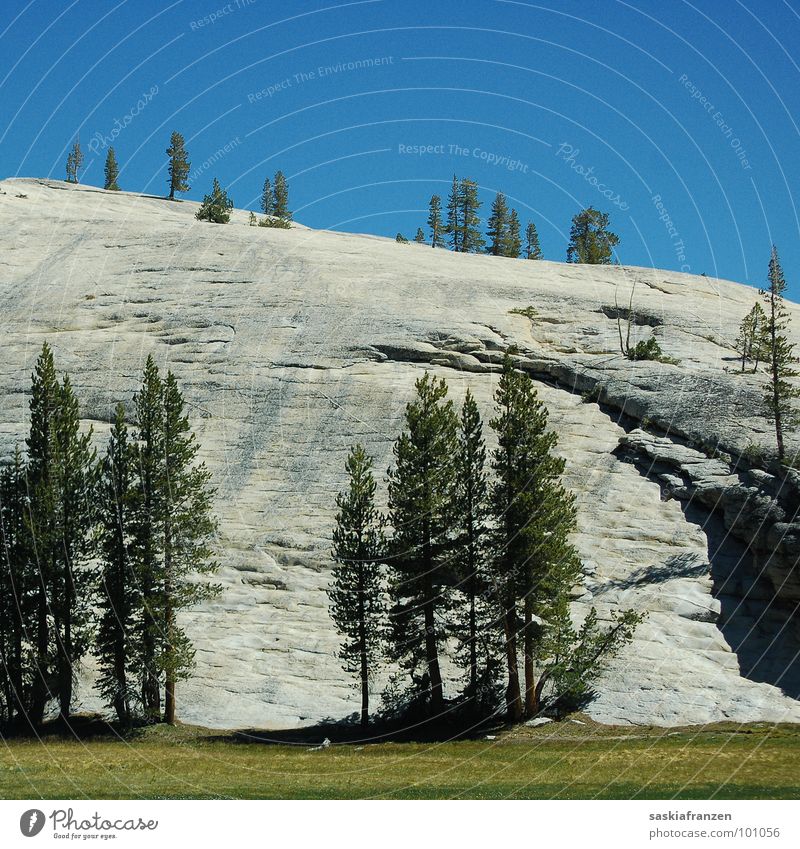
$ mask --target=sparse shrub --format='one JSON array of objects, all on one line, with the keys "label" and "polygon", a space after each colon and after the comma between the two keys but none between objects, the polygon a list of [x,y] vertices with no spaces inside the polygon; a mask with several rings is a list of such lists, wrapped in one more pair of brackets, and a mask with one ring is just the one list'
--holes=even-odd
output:
[{"label": "sparse shrub", "polygon": [[627,355],[628,359],[633,361],[646,360],[661,361],[663,357],[663,352],[656,338],[652,337],[646,340],[641,340],[632,348],[628,350]]},{"label": "sparse shrub", "polygon": [[526,317],[533,322],[534,322],[539,318],[537,310],[531,306],[523,308],[514,308],[510,310],[510,314],[519,315]]}]

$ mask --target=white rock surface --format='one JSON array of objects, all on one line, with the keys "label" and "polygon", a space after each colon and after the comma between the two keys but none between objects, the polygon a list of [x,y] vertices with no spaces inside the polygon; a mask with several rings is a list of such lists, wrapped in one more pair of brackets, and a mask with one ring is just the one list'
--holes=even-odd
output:
[{"label": "white rock surface", "polygon": [[[780,669],[754,668],[747,658],[783,627],[780,663],[792,680],[800,638],[764,601],[735,605],[750,564],[731,540],[718,541],[707,510],[664,496],[665,482],[619,454],[618,444],[632,424],[619,411],[663,425],[697,446],[718,444],[730,453],[751,443],[772,447],[768,426],[745,410],[758,392],[759,378],[736,375],[731,342],[756,293],[747,287],[713,279],[638,268],[592,267],[458,255],[371,237],[295,228],[287,231],[248,227],[246,212],[237,210],[227,227],[195,221],[196,204],[18,178],[0,183],[0,222],[5,242],[0,256],[0,451],[7,456],[26,434],[28,376],[44,339],[53,345],[59,369],[69,371],[83,403],[82,414],[102,436],[117,400],[130,400],[147,353],[177,374],[190,404],[192,419],[219,490],[217,508],[222,520],[221,597],[185,617],[198,650],[196,674],[179,692],[179,718],[216,727],[277,727],[342,717],[357,710],[357,696],[334,656],[338,641],[327,612],[328,555],[335,496],[345,482],[343,466],[349,445],[362,440],[384,471],[414,382],[427,367],[447,378],[457,399],[470,386],[488,421],[500,352],[512,341],[522,350],[521,364],[537,376],[567,463],[567,483],[577,494],[580,516],[577,544],[586,562],[585,590],[575,604],[576,616],[596,604],[601,615],[631,605],[650,614],[602,683],[590,714],[602,721],[672,725],[725,719],[800,721],[800,703],[780,690]],[[636,280],[637,339],[654,332],[678,365],[629,362],[619,355],[614,303],[625,304]],[[748,653],[731,650],[732,626],[749,636]],[[578,393],[600,387],[605,406],[585,402]],[[531,305],[540,316],[534,321],[509,311]],[[718,586],[723,568],[738,576],[736,585]],[[89,668],[80,695],[93,706]],[[684,483],[673,463],[673,484]]]}]

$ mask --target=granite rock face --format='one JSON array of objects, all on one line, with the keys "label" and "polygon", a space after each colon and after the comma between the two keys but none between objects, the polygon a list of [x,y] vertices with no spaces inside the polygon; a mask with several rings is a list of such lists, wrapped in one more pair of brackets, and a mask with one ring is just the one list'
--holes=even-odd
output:
[{"label": "granite rock face", "polygon": [[[775,439],[757,409],[762,377],[739,374],[732,340],[757,294],[747,286],[703,277],[628,267],[591,267],[462,255],[378,238],[295,228],[288,231],[248,227],[246,211],[236,210],[226,227],[195,221],[196,205],[40,180],[0,181],[0,225],[5,238],[0,258],[0,455],[7,457],[25,437],[30,370],[45,338],[53,345],[59,370],[70,372],[82,403],[82,415],[103,442],[116,402],[131,400],[147,353],[176,373],[188,399],[192,422],[218,489],[223,594],[186,615],[186,626],[198,649],[196,674],[179,691],[180,719],[218,727],[278,727],[349,715],[357,709],[356,693],[336,661],[337,636],[328,615],[326,591],[335,494],[345,485],[344,462],[350,444],[361,440],[384,471],[415,381],[427,369],[446,378],[457,401],[469,386],[488,421],[502,353],[514,344],[519,366],[530,372],[551,415],[579,508],[578,547],[585,561],[585,580],[575,593],[575,616],[595,605],[602,617],[629,605],[649,612],[636,637],[605,676],[590,712],[600,721],[672,725],[720,720],[800,721],[797,608],[800,535],[796,473],[770,465]],[[632,342],[654,335],[674,363],[630,362],[619,354],[618,319],[635,285]],[[84,706],[96,706],[88,663],[80,691]],[[788,306],[799,328],[800,307]]]}]

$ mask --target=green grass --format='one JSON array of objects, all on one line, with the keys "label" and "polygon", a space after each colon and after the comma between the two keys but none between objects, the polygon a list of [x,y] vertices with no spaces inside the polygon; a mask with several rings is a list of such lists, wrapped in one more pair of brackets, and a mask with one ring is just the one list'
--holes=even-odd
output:
[{"label": "green grass", "polygon": [[438,743],[392,743],[335,745],[323,751],[310,751],[308,742],[292,745],[249,742],[197,728],[154,728],[125,741],[106,735],[80,741],[49,736],[42,740],[0,740],[0,798],[278,798],[285,799],[404,798],[605,798],[721,798],[798,798],[800,782],[796,767],[800,753],[800,729],[793,726],[711,726],[682,729],[609,728],[592,724],[563,723],[534,729],[521,728],[496,732],[497,739]]}]

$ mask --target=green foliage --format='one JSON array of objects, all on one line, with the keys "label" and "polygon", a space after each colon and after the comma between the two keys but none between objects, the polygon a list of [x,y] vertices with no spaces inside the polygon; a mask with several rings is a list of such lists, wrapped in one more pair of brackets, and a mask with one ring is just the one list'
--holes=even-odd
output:
[{"label": "green foliage", "polygon": [[608,229],[609,225],[609,217],[607,213],[602,213],[590,206],[573,216],[570,234],[570,241],[567,252],[567,262],[590,264],[613,264],[613,250],[619,243],[619,237]]},{"label": "green foliage", "polygon": [[119,171],[114,148],[109,146],[104,169],[104,190],[119,191],[118,181]]},{"label": "green foliage", "polygon": [[498,192],[493,202],[491,213],[489,217],[487,235],[489,239],[489,243],[485,249],[488,254],[496,256],[505,256],[506,247],[508,242],[509,213],[505,196],[502,192]]},{"label": "green foliage", "polygon": [[230,219],[230,211],[233,207],[233,201],[228,198],[226,191],[221,188],[218,180],[214,178],[211,194],[206,194],[200,208],[196,214],[197,220],[205,220],[212,223],[223,224],[228,223]]},{"label": "green foliage", "polygon": [[480,224],[479,211],[481,203],[478,197],[478,187],[474,181],[466,178],[460,180],[454,175],[452,188],[448,199],[446,232],[450,237],[450,246],[454,251],[470,253],[479,252],[484,248],[485,242],[480,231]]},{"label": "green foliage", "polygon": [[375,483],[372,471],[373,461],[359,444],[352,448],[346,464],[350,489],[337,497],[338,512],[333,537],[333,557],[336,564],[328,592],[331,603],[331,615],[343,639],[339,656],[345,672],[358,673],[362,696],[361,725],[367,727],[369,719],[369,680],[381,658],[385,628],[386,608],[381,564],[385,553],[385,542],[382,525],[383,521],[375,506]]},{"label": "green foliage", "polygon": [[66,163],[66,182],[75,183],[79,183],[79,173],[83,164],[84,158],[79,141],[76,140],[68,153]]},{"label": "green foliage", "polygon": [[257,223],[259,227],[263,227],[279,229],[290,229],[292,225],[290,221],[274,217],[266,217],[262,219],[259,219]]},{"label": "green foliage", "polygon": [[530,321],[535,322],[539,317],[538,311],[532,306],[521,308],[513,308],[508,312],[515,315],[521,315],[528,318]]},{"label": "green foliage", "polygon": [[404,244],[408,244],[408,240],[402,233],[398,232],[394,240],[398,243]]},{"label": "green foliage", "polygon": [[652,336],[646,340],[639,340],[634,347],[628,350],[627,357],[633,361],[648,360],[663,361],[663,352],[656,338]]},{"label": "green foliage", "polygon": [[132,534],[132,517],[135,513],[138,493],[135,484],[136,465],[134,447],[130,440],[123,405],[119,404],[116,409],[114,423],[111,431],[97,495],[99,516],[100,558],[102,569],[99,604],[99,621],[95,646],[99,672],[96,687],[106,703],[114,709],[121,726],[127,726],[131,723],[138,698],[135,687],[137,675],[137,660],[134,641],[136,618],[141,608],[141,595],[131,556]]},{"label": "green foliage", "polygon": [[274,182],[274,191],[272,215],[283,222],[287,227],[292,218],[292,213],[289,209],[289,189],[287,180],[283,172],[279,170],[275,175]]},{"label": "green foliage", "polygon": [[521,253],[522,246],[522,242],[520,230],[520,221],[516,209],[512,208],[509,216],[506,237],[503,243],[503,256],[511,258],[519,258]]},{"label": "green foliage", "polygon": [[530,260],[541,260],[543,256],[540,246],[538,234],[534,222],[529,222],[526,228],[525,237],[525,259]]},{"label": "green foliage", "polygon": [[475,714],[484,715],[494,712],[498,705],[498,682],[502,668],[502,646],[501,631],[498,627],[500,615],[487,563],[488,484],[486,474],[486,453],[481,416],[474,398],[468,388],[461,412],[456,461],[456,536],[453,559],[457,572],[455,615],[450,626],[458,646],[455,658],[466,672],[466,695]]},{"label": "green foliage", "polygon": [[258,220],[256,215],[254,212],[250,211],[249,216],[249,226],[257,226],[258,224]]},{"label": "green foliage", "polygon": [[799,374],[795,366],[799,360],[794,353],[794,345],[788,338],[789,315],[784,306],[783,297],[786,285],[776,248],[773,246],[769,264],[768,285],[761,293],[765,305],[766,319],[764,324],[762,342],[764,359],[768,377],[764,390],[764,410],[768,419],[774,422],[779,460],[784,460],[785,454],[784,440],[785,432],[795,428],[800,422],[800,416],[794,402],[800,395],[800,390],[790,380]]},{"label": "green foliage", "polygon": [[444,382],[427,373],[416,382],[416,398],[407,405],[405,419],[406,428],[394,444],[395,467],[390,470],[388,487],[390,519],[394,533],[389,545],[393,570],[390,593],[392,599],[390,655],[411,677],[412,696],[418,696],[437,714],[444,706],[439,654],[447,632],[445,621],[450,603],[452,576],[449,560],[450,532],[455,520],[455,493],[458,420]]},{"label": "green foliage", "polygon": [[443,235],[445,231],[442,218],[441,207],[441,198],[437,195],[433,195],[430,200],[429,205],[429,214],[427,223],[431,236],[431,246],[434,248],[441,247],[445,247],[445,241]]},{"label": "green foliage", "polygon": [[755,373],[766,352],[767,347],[766,326],[766,315],[760,303],[756,302],[752,308],[742,320],[739,329],[739,334],[735,342],[736,350],[741,354],[741,372],[744,372],[748,362],[753,364],[752,372]]},{"label": "green foliage", "polygon": [[424,244],[426,241],[424,233],[422,228],[418,228],[414,240],[417,243]]},{"label": "green foliage", "polygon": [[168,171],[169,199],[174,199],[176,192],[183,193],[189,191],[188,178],[191,166],[189,161],[184,138],[179,132],[172,132],[170,144],[166,151],[169,158]]},{"label": "green foliage", "polygon": [[0,596],[0,728],[20,723],[27,714],[31,701],[32,683],[37,671],[34,663],[29,639],[34,633],[37,611],[35,605],[36,577],[32,561],[32,542],[25,520],[27,508],[27,491],[26,470],[21,455],[16,451],[13,463],[0,470]]},{"label": "green foliage", "polygon": [[262,212],[267,216],[273,215],[275,203],[273,191],[270,179],[267,177],[264,182],[260,203]]}]

